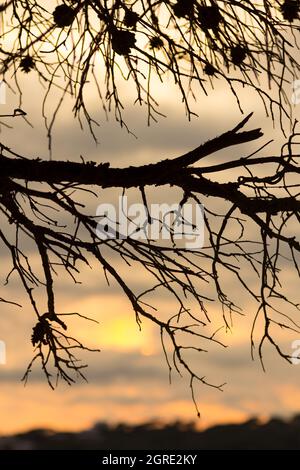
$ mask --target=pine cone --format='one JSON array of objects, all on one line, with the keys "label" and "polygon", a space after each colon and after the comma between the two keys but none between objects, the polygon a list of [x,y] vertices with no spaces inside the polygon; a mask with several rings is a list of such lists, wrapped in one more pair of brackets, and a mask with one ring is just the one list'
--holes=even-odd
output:
[{"label": "pine cone", "polygon": [[45,337],[48,332],[49,332],[50,328],[49,322],[44,319],[42,319],[38,321],[38,322],[33,328],[33,333],[31,339],[33,346],[41,342],[45,345],[49,342],[47,340]]},{"label": "pine cone", "polygon": [[112,47],[114,51],[120,55],[127,55],[130,53],[131,47],[133,47],[136,41],[134,33],[124,30],[115,30],[112,34]]},{"label": "pine cone", "polygon": [[139,15],[135,12],[131,10],[126,10],[123,22],[126,27],[135,29],[139,18]]},{"label": "pine cone", "polygon": [[215,30],[217,29],[222,18],[218,8],[216,4],[211,6],[199,6],[198,9],[199,16],[198,16],[200,23],[201,28],[205,31],[208,30]]},{"label": "pine cone", "polygon": [[29,55],[21,59],[20,64],[20,68],[24,73],[28,73],[33,69],[34,69],[35,64],[33,58]]},{"label": "pine cone", "polygon": [[193,16],[194,10],[194,6],[195,0],[178,0],[176,4],[173,6],[173,10],[176,17],[181,18],[187,17],[189,18]]},{"label": "pine cone", "polygon": [[285,0],[283,4],[282,4],[280,8],[284,19],[290,22],[292,22],[297,19],[299,18],[299,11],[300,7],[299,0]]},{"label": "pine cone", "polygon": [[231,59],[234,65],[239,65],[243,62],[246,57],[246,51],[245,47],[239,45],[231,48]]},{"label": "pine cone", "polygon": [[57,26],[62,28],[68,26],[70,26],[73,22],[75,18],[76,14],[75,10],[69,6],[65,4],[63,4],[56,7],[53,13],[54,22],[55,22]]}]

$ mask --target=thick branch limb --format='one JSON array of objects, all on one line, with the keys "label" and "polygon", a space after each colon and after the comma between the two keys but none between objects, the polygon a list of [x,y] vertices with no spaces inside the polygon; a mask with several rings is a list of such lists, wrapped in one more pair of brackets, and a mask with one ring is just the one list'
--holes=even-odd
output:
[{"label": "thick branch limb", "polygon": [[[252,114],[239,123],[236,127],[205,143],[188,153],[172,160],[167,159],[157,163],[136,167],[132,166],[125,168],[110,168],[108,163],[97,164],[94,162],[80,163],[65,161],[44,161],[37,159],[11,158],[2,154],[0,181],[7,184],[7,178],[24,180],[28,182],[67,183],[78,183],[82,185],[96,185],[102,188],[111,188],[115,187],[126,188],[167,185],[177,186],[183,189],[186,193],[193,192],[209,196],[220,197],[236,204],[242,212],[255,213],[274,213],[300,210],[300,201],[287,197],[274,199],[257,197],[247,197],[239,189],[242,180],[235,183],[218,183],[203,177],[204,173],[216,172],[237,167],[245,167],[267,163],[278,163],[282,165],[284,172],[299,173],[299,168],[283,157],[272,157],[249,159],[241,159],[210,167],[194,168],[187,167],[215,152],[237,144],[244,143],[257,139],[263,135],[259,128],[251,131],[238,132],[248,121]],[[8,148],[2,145],[2,151],[11,152]]]}]

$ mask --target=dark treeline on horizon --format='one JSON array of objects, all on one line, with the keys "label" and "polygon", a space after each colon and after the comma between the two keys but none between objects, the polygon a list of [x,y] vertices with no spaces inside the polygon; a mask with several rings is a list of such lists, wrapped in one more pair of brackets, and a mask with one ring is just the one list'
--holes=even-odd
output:
[{"label": "dark treeline on horizon", "polygon": [[289,420],[284,420],[280,418],[273,418],[263,424],[255,418],[239,424],[229,424],[213,426],[203,431],[196,430],[195,423],[183,423],[179,422],[163,425],[153,422],[133,426],[127,424],[111,425],[104,423],[98,423],[90,429],[78,433],[70,432],[57,432],[46,429],[37,429],[11,436],[0,436],[0,450],[104,450],[111,449],[126,450],[130,449],[143,450],[167,449],[178,450],[186,449],[209,450],[260,450],[267,449],[300,450],[300,414]]}]

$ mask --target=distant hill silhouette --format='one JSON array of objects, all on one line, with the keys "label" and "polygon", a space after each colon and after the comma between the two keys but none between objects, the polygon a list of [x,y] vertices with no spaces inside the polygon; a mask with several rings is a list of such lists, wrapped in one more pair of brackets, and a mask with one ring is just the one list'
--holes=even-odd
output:
[{"label": "distant hill silhouette", "polygon": [[231,424],[214,426],[203,431],[198,431],[193,423],[186,423],[176,422],[162,426],[154,422],[136,426],[122,424],[115,426],[111,426],[105,423],[98,423],[91,429],[77,433],[65,432],[56,432],[45,429],[38,429],[7,437],[0,437],[0,450],[17,450],[21,449],[50,450],[86,450],[93,449],[97,450],[116,449],[120,450],[131,449],[137,450],[142,449],[146,450],[165,449],[175,450],[186,449],[209,450],[225,449],[230,450],[258,450],[269,449],[300,450],[300,414],[288,421],[277,418],[273,418],[262,425],[257,419],[252,419],[240,424]]}]

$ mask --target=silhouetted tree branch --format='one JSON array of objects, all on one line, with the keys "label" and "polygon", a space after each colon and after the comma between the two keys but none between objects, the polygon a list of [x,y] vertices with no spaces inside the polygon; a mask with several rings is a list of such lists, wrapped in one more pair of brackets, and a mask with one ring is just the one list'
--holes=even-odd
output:
[{"label": "silhouetted tree branch", "polygon": [[[46,86],[44,109],[48,99],[53,100],[52,88],[56,87],[61,94],[52,117],[45,117],[49,138],[58,111],[66,94],[74,97],[74,111],[77,116],[86,118],[94,135],[93,125],[97,124],[89,112],[85,92],[94,84],[105,110],[114,110],[115,117],[122,125],[126,125],[123,118],[123,100],[120,85],[124,80],[132,83],[136,90],[136,102],[147,107],[149,121],[159,118],[158,104],[152,91],[153,80],[158,76],[162,82],[169,75],[179,88],[189,117],[193,115],[190,98],[202,93],[206,94],[216,80],[224,81],[236,98],[238,106],[242,109],[239,97],[239,87],[249,87],[256,91],[273,117],[277,109],[280,113],[280,118],[289,117],[290,102],[285,91],[285,84],[289,84],[299,76],[299,66],[294,50],[297,45],[296,38],[299,7],[297,0],[234,1],[214,0],[134,0],[130,1],[114,0],[65,0],[60,2],[37,0],[18,1],[12,0],[2,4],[2,11],[5,15],[2,24],[2,45],[0,49],[2,64],[0,71],[5,79],[13,72],[19,92],[18,74],[36,73]],[[263,83],[266,79],[276,89],[276,95],[270,93],[270,89]]]},{"label": "silhouetted tree branch", "polygon": [[[81,366],[76,363],[73,350],[84,346],[66,333],[65,318],[55,309],[54,278],[56,265],[60,264],[75,281],[81,263],[88,263],[90,255],[98,261],[108,279],[113,278],[130,301],[139,325],[144,318],[152,321],[159,328],[170,371],[173,366],[169,357],[171,344],[173,351],[173,364],[178,371],[182,369],[189,373],[192,387],[195,379],[216,387],[191,368],[185,356],[186,350],[206,351],[208,341],[223,345],[217,338],[217,331],[207,334],[207,325],[211,322],[206,304],[213,300],[204,285],[213,285],[218,299],[223,306],[225,327],[230,327],[230,315],[240,309],[224,291],[221,272],[225,270],[235,276],[246,290],[259,303],[258,314],[264,318],[265,328],[259,344],[259,354],[262,361],[262,344],[268,340],[286,360],[291,357],[277,346],[276,334],[270,331],[274,326],[298,331],[299,327],[293,318],[273,305],[272,298],[280,299],[297,311],[300,307],[283,293],[280,278],[280,254],[288,249],[297,275],[299,275],[299,240],[295,237],[293,228],[298,226],[300,205],[295,188],[299,188],[299,184],[289,185],[288,178],[299,175],[299,156],[291,153],[274,156],[250,156],[222,164],[201,166],[201,159],[223,148],[261,138],[261,130],[240,131],[249,120],[250,114],[239,125],[182,156],[139,167],[111,168],[108,163],[81,163],[28,159],[10,154],[10,150],[2,144],[0,210],[15,227],[16,245],[11,245],[1,228],[0,237],[11,253],[13,262],[12,272],[17,272],[29,296],[38,321],[33,331],[32,342],[37,348],[35,359],[41,359],[43,368],[51,385],[50,365],[52,360],[59,375],[70,383],[73,379],[69,370],[81,373]],[[183,192],[182,205],[193,199],[196,203],[205,202],[205,227],[209,243],[199,251],[178,246],[174,241],[166,246],[149,238],[145,241],[128,237],[124,239],[99,240],[96,232],[97,220],[84,211],[84,205],[75,195],[83,190],[84,185],[91,185],[96,196],[107,188],[135,189],[166,185],[176,186]],[[156,284],[138,295],[130,286],[128,282],[111,262],[107,249],[125,261],[151,274]],[[160,316],[159,311],[153,310],[147,300],[148,294],[165,290],[177,302],[177,311],[171,310],[167,319]],[[39,279],[32,269],[19,241],[21,232],[33,240],[40,256],[44,280]],[[33,294],[33,285],[44,285],[48,301],[46,314],[39,311]],[[240,268],[244,261],[257,274],[258,290],[248,285],[245,272]],[[65,221],[68,214],[74,218],[75,225],[61,227],[52,214],[54,207]],[[226,182],[218,182],[218,177],[234,167],[240,170],[239,175]],[[210,206],[214,198],[220,198],[227,206],[221,214],[214,213]],[[188,307],[191,299],[199,305],[195,312]],[[217,231],[213,226],[214,218],[223,220]],[[234,239],[229,238],[236,224],[240,227]],[[31,186],[35,182],[42,183],[41,190]],[[179,333],[191,338],[189,346]],[[294,132],[289,141],[289,148],[293,147]],[[258,230],[249,230],[250,220]],[[30,207],[31,217],[25,207]],[[25,378],[31,369],[31,363]]]},{"label": "silhouetted tree branch", "polygon": [[[285,262],[298,278],[300,242],[295,233],[299,226],[299,156],[295,150],[298,136],[295,125],[286,144],[279,155],[250,155],[217,164],[201,160],[221,150],[262,138],[261,129],[243,130],[251,114],[232,129],[183,155],[146,165],[115,169],[110,163],[58,161],[26,158],[0,143],[0,209],[3,221],[0,230],[0,240],[10,255],[11,265],[6,281],[16,274],[25,289],[37,318],[31,339],[36,352],[24,376],[26,381],[35,361],[40,360],[49,384],[55,386],[53,372],[70,384],[79,376],[84,378],[82,365],[76,358],[76,350],[91,350],[69,334],[67,320],[70,315],[84,316],[76,312],[61,313],[56,308],[55,284],[63,269],[75,283],[81,268],[93,259],[101,266],[108,283],[113,279],[131,303],[138,325],[147,319],[157,326],[170,373],[173,369],[189,375],[192,397],[197,408],[194,392],[195,380],[220,389],[222,384],[213,384],[191,366],[188,354],[206,352],[210,343],[225,347],[218,334],[220,329],[210,317],[208,305],[217,299],[223,308],[223,327],[230,328],[232,314],[242,312],[224,287],[225,276],[232,276],[258,304],[252,332],[252,353],[258,343],[258,354],[263,365],[263,346],[268,341],[287,362],[292,358],[278,344],[276,332],[283,329],[300,333],[298,318],[299,304],[287,295],[281,273]],[[299,75],[299,65],[296,59],[299,4],[296,0],[254,2],[250,0],[240,2],[183,0],[163,1],[86,0],[54,2],[10,0],[1,4],[2,22],[0,53],[0,75],[8,84],[11,74],[20,95],[20,106],[9,117],[23,116],[22,93],[18,79],[21,73],[36,73],[46,88],[43,109],[50,145],[52,128],[58,112],[67,94],[74,98],[74,113],[80,120],[85,117],[94,136],[94,122],[85,99],[85,91],[93,82],[105,111],[113,109],[117,120],[124,125],[120,83],[123,79],[135,85],[137,103],[146,105],[149,122],[159,116],[158,105],[152,93],[152,77],[171,77],[179,88],[189,118],[193,114],[189,97],[198,95],[197,86],[203,93],[219,79],[226,81],[241,110],[238,92],[241,85],[256,90],[274,121],[276,113],[283,128],[283,115],[290,119],[290,106],[284,86]],[[149,187],[171,186],[181,190],[180,209],[189,204],[206,206],[203,215],[206,243],[200,250],[177,245],[174,226],[169,227],[170,243],[153,242],[149,236],[144,241],[134,236],[119,237],[118,227],[114,238],[98,239],[97,230],[99,221],[84,202],[86,195],[97,197],[109,188],[134,189],[147,209]],[[122,262],[152,279],[152,285],[138,293],[118,267]],[[153,306],[153,294],[167,294],[171,305],[167,315]],[[58,91],[57,106],[51,118],[46,116],[45,107],[53,88]],[[26,240],[34,244],[40,260],[40,268],[34,268],[27,253]],[[42,308],[35,299],[38,286],[44,289],[47,300]],[[137,226],[137,231],[154,222],[149,211],[142,226]],[[255,275],[256,285],[252,286],[247,279],[250,271]],[[157,219],[160,230],[166,227],[163,219]],[[266,78],[276,96],[265,83]]]}]

